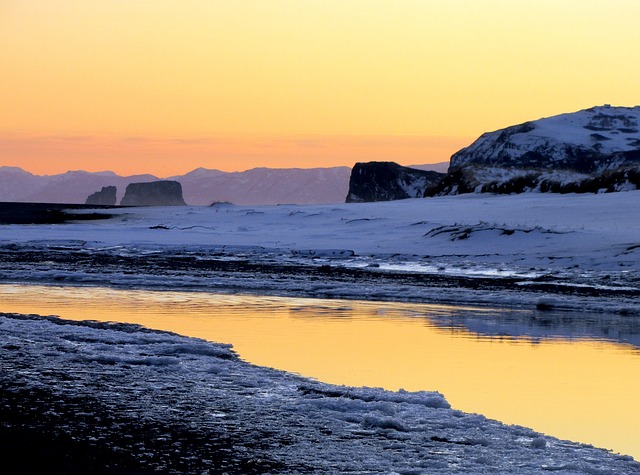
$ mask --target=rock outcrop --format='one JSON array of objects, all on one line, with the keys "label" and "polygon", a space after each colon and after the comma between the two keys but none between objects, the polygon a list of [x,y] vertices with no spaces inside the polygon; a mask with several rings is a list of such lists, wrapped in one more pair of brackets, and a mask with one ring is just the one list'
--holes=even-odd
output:
[{"label": "rock outcrop", "polygon": [[557,171],[545,172],[533,170],[501,170],[470,167],[456,170],[446,175],[436,186],[428,188],[425,192],[425,197],[470,193],[516,194],[526,192],[581,193],[595,193],[625,191],[640,189],[640,166],[636,167],[623,167],[619,169],[591,175],[565,171]]},{"label": "rock outcrop", "polygon": [[445,175],[434,171],[425,171],[402,166],[393,162],[368,162],[366,163],[356,163],[352,170],[349,182],[349,190],[345,202],[364,202],[387,201],[423,197],[427,187],[432,186]]},{"label": "rock outcrop", "polygon": [[484,134],[473,143],[452,156],[447,176],[436,186],[426,191],[427,196],[474,192],[519,193],[524,191],[577,192],[604,191],[618,191],[638,188],[637,174],[640,167],[640,107],[614,107],[607,105],[533,121]]},{"label": "rock outcrop", "polygon": [[84,204],[91,205],[106,205],[111,206],[116,205],[117,199],[116,192],[117,194],[117,188],[114,186],[105,186],[99,191],[89,195]]},{"label": "rock outcrop", "polygon": [[141,183],[132,183],[127,186],[124,197],[122,199],[120,204],[124,206],[177,206],[186,205],[183,197],[181,184],[176,181],[165,180],[161,181],[157,181]]}]

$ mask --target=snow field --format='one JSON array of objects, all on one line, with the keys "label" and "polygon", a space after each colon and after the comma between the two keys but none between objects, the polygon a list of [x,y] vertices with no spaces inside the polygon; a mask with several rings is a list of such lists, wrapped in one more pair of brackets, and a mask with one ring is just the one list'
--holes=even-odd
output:
[{"label": "snow field", "polygon": [[[377,203],[310,206],[235,206],[152,208],[125,208],[114,210],[116,217],[109,220],[60,225],[3,226],[0,235],[0,247],[19,246],[24,249],[73,249],[88,253],[100,251],[114,256],[191,254],[203,259],[249,260],[267,265],[296,264],[368,269],[374,272],[401,272],[434,276],[509,277],[520,279],[507,294],[450,287],[446,289],[379,284],[374,288],[364,289],[330,281],[279,280],[274,286],[263,278],[186,274],[140,275],[127,269],[109,276],[108,285],[179,287],[244,288],[254,291],[275,291],[347,298],[406,299],[417,301],[500,303],[534,306],[540,296],[524,291],[538,278],[556,286],[633,291],[640,289],[640,190],[602,195],[579,195],[525,194],[512,196],[466,195]],[[13,265],[0,268],[0,278],[7,280],[58,281],[96,283],[100,276],[80,269],[40,268]],[[631,314],[640,312],[637,299],[619,296],[608,299],[565,295],[558,298],[556,307],[601,309]]]}]

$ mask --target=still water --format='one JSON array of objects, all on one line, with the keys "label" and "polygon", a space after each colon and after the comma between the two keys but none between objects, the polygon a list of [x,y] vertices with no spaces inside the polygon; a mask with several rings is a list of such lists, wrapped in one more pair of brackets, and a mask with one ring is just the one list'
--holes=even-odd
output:
[{"label": "still water", "polygon": [[57,315],[67,319],[129,322],[232,345],[242,358],[254,364],[273,367],[334,384],[382,387],[393,390],[437,390],[444,394],[453,407],[468,412],[476,412],[504,422],[527,426],[551,435],[604,447],[640,458],[640,324],[632,321],[609,320],[606,316],[431,305],[233,295],[186,292],[132,291],[87,287],[0,285],[0,311]]}]

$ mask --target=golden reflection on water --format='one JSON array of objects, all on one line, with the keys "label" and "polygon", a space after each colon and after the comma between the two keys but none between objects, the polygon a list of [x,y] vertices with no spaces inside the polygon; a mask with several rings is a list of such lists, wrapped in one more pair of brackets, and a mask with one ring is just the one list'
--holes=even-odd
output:
[{"label": "golden reflection on water", "polygon": [[128,322],[218,342],[231,343],[242,358],[255,364],[291,371],[329,383],[411,390],[436,390],[442,392],[453,407],[468,412],[476,412],[504,422],[527,426],[554,436],[592,444],[640,458],[640,352],[633,346],[594,340],[526,340],[507,337],[487,338],[458,327],[437,326],[432,321],[435,316],[455,316],[461,307],[390,303],[304,299],[178,292],[128,291],[94,288],[0,285],[0,311],[59,315],[67,319]]}]

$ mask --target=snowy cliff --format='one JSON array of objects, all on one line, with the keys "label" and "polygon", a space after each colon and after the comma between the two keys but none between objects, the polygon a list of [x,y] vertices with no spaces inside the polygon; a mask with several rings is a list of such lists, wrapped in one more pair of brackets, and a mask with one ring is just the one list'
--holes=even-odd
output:
[{"label": "snowy cliff", "polygon": [[452,156],[448,175],[431,194],[436,195],[472,192],[489,192],[508,193],[530,191],[577,192],[618,191],[638,188],[640,184],[640,107],[615,107],[606,105],[524,123],[484,134],[473,143]]},{"label": "snowy cliff", "polygon": [[454,154],[451,159],[450,172],[471,165],[478,166],[501,167],[563,169],[584,173],[598,173],[631,164],[640,166],[640,107],[620,107],[602,106],[533,121],[484,134],[471,145]]}]

